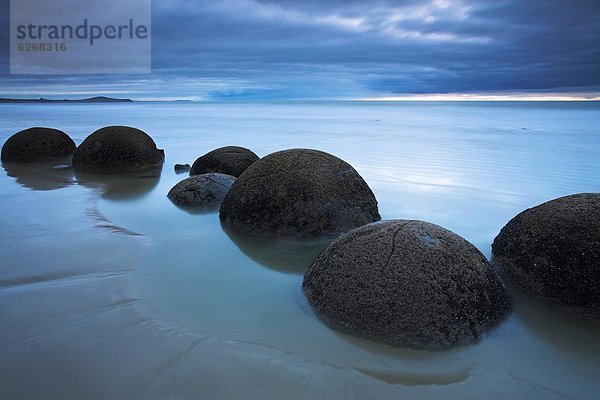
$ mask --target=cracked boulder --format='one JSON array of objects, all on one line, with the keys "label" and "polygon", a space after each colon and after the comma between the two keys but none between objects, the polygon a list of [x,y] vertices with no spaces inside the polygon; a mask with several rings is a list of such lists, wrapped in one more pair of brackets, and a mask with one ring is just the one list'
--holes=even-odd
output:
[{"label": "cracked boulder", "polygon": [[558,198],[526,210],[511,219],[495,239],[492,246],[493,262],[504,270],[509,278],[540,299],[565,308],[593,319],[600,320],[600,193],[582,193]]},{"label": "cracked boulder", "polygon": [[57,160],[71,156],[75,150],[76,146],[72,139],[65,133],[56,129],[41,127],[34,127],[17,132],[6,141],[1,150],[1,158],[2,162],[22,163],[32,163]]},{"label": "cracked boulder", "polygon": [[329,326],[344,333],[395,346],[432,350],[440,350],[476,342],[500,323],[512,310],[512,301],[502,281],[483,255],[469,242],[452,232],[434,224],[413,220],[391,220],[367,225],[353,230],[334,241],[314,262],[304,276],[303,290],[317,316]]},{"label": "cracked boulder", "polygon": [[291,149],[273,153],[253,163],[239,178],[228,193],[221,206],[220,215],[222,222],[228,229],[248,234],[264,236],[295,236],[310,237],[337,234],[380,219],[376,199],[370,188],[353,167],[344,161],[330,154],[321,151],[305,149]]},{"label": "cracked boulder", "polygon": [[236,146],[227,146],[216,149],[196,159],[191,168],[190,175],[196,175],[214,172],[227,174],[237,178],[252,164],[260,158],[256,154],[247,148]]},{"label": "cracked boulder", "polygon": [[144,132],[136,128],[121,126],[108,126],[95,131],[84,140],[77,149],[73,157],[73,166],[77,171],[91,173],[115,173],[136,171],[148,169],[160,169],[164,161],[164,150],[158,149],[152,138]]},{"label": "cracked boulder", "polygon": [[176,184],[168,193],[168,198],[175,204],[181,207],[208,210],[217,210],[225,196],[237,178],[229,175],[218,173],[207,173],[209,174],[196,175],[183,180]]}]

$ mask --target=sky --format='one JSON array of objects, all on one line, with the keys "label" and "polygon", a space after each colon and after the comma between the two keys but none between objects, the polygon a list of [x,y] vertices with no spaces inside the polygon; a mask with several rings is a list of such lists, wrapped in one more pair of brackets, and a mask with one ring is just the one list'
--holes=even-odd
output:
[{"label": "sky", "polygon": [[595,98],[600,96],[600,0],[435,0],[417,1],[369,0],[154,0],[152,4],[152,73],[140,75],[9,75],[9,0],[0,0],[2,8],[0,19],[0,97],[78,98],[95,95],[141,99],[244,100],[319,99],[474,98],[518,97],[529,98]]}]

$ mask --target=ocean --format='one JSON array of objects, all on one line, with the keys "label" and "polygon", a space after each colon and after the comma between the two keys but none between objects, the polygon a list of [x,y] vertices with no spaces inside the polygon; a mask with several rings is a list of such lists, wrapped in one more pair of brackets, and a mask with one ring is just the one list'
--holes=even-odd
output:
[{"label": "ocean", "polygon": [[187,176],[174,173],[174,163],[192,163],[197,157],[220,146],[233,145],[248,147],[260,156],[282,149],[302,147],[327,151],[351,163],[374,191],[383,219],[417,219],[436,223],[463,236],[490,258],[492,241],[507,221],[524,209],[566,194],[600,191],[600,103],[593,102],[314,102],[71,104],[0,104],[0,142],[21,129],[45,125],[65,131],[79,144],[88,134],[105,125],[130,125],[146,131],[167,156],[161,176],[105,181],[78,180],[68,168],[2,170],[0,181],[0,398],[88,399],[127,398],[279,398],[560,399],[592,399],[600,389],[600,325],[563,312],[538,301],[509,283],[515,302],[515,313],[480,343],[437,353],[395,348],[349,337],[326,328],[312,313],[300,289],[303,272],[326,243],[288,240],[268,241],[229,236],[221,227],[217,213],[191,214],[174,206],[165,196],[172,186]]}]

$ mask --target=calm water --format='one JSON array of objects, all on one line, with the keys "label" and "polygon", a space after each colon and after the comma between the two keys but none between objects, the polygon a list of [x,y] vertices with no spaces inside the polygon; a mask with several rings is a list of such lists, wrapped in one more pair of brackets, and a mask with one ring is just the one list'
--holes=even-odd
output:
[{"label": "calm water", "polygon": [[118,398],[400,398],[593,399],[600,389],[600,325],[566,315],[511,288],[516,302],[516,313],[480,344],[437,353],[399,349],[346,337],[328,329],[313,316],[300,291],[303,272],[326,242],[267,242],[228,235],[220,226],[217,214],[190,214],[172,205],[165,196],[171,187],[186,176],[173,173],[173,163],[191,162],[203,153],[226,144],[249,147],[261,156],[287,147],[311,147],[332,153],[351,163],[375,191],[383,219],[412,218],[437,223],[462,235],[489,257],[491,242],[502,226],[519,211],[558,196],[600,189],[600,104],[592,103],[390,103],[188,104],[0,105],[0,137],[2,144],[12,133],[30,126],[50,126],[66,131],[79,143],[92,131],[106,125],[131,125],[147,131],[167,154],[161,177],[139,176],[100,181],[86,177],[75,178],[70,170],[54,166],[20,169],[10,168],[0,176],[0,362],[0,398]]}]

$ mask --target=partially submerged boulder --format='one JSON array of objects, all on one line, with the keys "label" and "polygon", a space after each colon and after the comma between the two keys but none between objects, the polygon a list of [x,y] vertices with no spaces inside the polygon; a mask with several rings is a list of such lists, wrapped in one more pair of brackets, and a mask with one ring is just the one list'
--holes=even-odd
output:
[{"label": "partially submerged boulder", "polygon": [[593,319],[600,319],[600,193],[582,193],[555,199],[526,210],[511,219],[501,231],[492,244],[493,262],[504,270],[511,279],[537,297],[550,303],[562,306]]},{"label": "partially submerged boulder", "polygon": [[412,220],[391,220],[367,225],[353,230],[333,242],[310,267],[304,277],[303,290],[316,314],[328,325],[344,333],[396,346],[406,346],[417,349],[438,350],[476,342],[501,322],[511,311],[512,304],[510,296],[501,280],[483,255],[470,243],[451,231],[430,223]]},{"label": "partially submerged boulder", "polygon": [[190,171],[190,175],[196,175],[215,172],[231,175],[237,178],[252,164],[260,158],[257,155],[247,148],[236,146],[226,146],[214,150],[198,158],[193,164]]},{"label": "partially submerged boulder", "polygon": [[65,133],[57,129],[42,127],[33,127],[18,132],[11,136],[4,144],[1,151],[1,158],[2,162],[24,163],[32,163],[56,160],[66,158],[71,156],[76,148],[74,141]]},{"label": "partially submerged boulder", "polygon": [[252,164],[239,178],[228,193],[221,206],[220,215],[222,222],[227,228],[254,235],[309,236],[319,236],[339,233],[380,219],[376,199],[370,188],[354,168],[344,161],[330,154],[321,151],[306,149],[292,149],[273,153]]},{"label": "partially submerged boulder", "polygon": [[175,204],[182,207],[187,207],[200,208],[209,210],[218,209],[223,199],[237,178],[229,175],[218,173],[207,173],[209,174],[196,175],[183,180],[176,184],[168,193],[168,198]]},{"label": "partially submerged boulder", "polygon": [[77,149],[73,157],[73,167],[77,170],[89,173],[114,173],[136,171],[147,169],[154,169],[162,166],[164,159],[164,151],[158,148],[151,137],[144,132],[136,128],[121,126],[109,126],[97,130],[86,138]]}]

